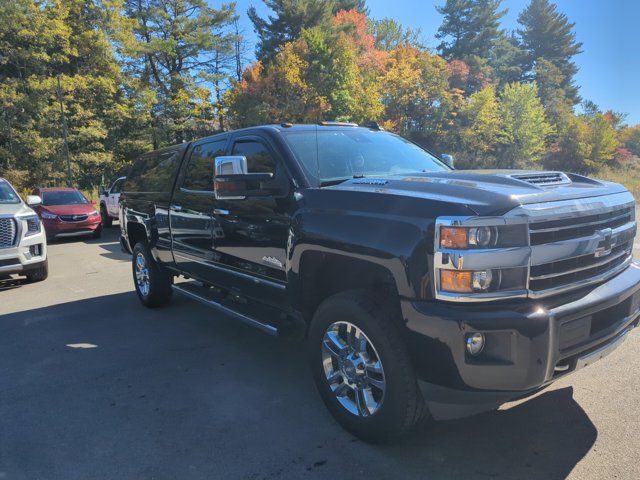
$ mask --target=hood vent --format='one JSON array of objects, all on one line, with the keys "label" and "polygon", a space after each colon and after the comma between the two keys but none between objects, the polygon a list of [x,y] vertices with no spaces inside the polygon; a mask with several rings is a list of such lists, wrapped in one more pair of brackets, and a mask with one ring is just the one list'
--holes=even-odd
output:
[{"label": "hood vent", "polygon": [[561,172],[542,172],[538,173],[530,173],[509,175],[513,178],[538,186],[551,186],[571,184],[572,183],[568,176]]}]

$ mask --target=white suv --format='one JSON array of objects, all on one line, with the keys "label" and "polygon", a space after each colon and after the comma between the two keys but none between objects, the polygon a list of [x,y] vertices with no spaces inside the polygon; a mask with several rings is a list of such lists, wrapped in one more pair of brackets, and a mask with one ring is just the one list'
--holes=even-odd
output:
[{"label": "white suv", "polygon": [[26,276],[28,281],[41,281],[46,279],[48,274],[46,235],[38,215],[29,207],[42,203],[39,196],[28,196],[25,204],[10,183],[4,179],[0,177],[0,278],[13,274],[18,274]]}]

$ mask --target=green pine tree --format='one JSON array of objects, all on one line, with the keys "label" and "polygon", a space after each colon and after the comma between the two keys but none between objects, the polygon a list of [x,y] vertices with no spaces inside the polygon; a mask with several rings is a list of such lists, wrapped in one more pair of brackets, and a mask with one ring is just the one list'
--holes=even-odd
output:
[{"label": "green pine tree", "polygon": [[436,33],[436,38],[442,41],[437,48],[445,59],[463,59],[468,56],[478,56],[484,58],[488,58],[496,42],[504,35],[499,25],[502,17],[506,14],[508,10],[500,10],[501,0],[446,0],[445,4],[437,8],[438,12],[444,16],[443,22]]},{"label": "green pine tree", "polygon": [[[151,94],[142,96],[154,100],[149,113],[154,133],[154,142],[155,147],[168,143],[178,143],[217,130],[220,122],[218,116],[222,107],[214,105],[216,85],[236,76],[236,70],[231,61],[235,56],[234,47],[236,36],[233,32],[233,23],[236,17],[234,4],[224,5],[219,9],[211,8],[205,0],[126,0],[125,9],[127,16],[135,21],[133,29],[135,40],[127,46],[126,51],[130,59],[128,72],[137,80],[140,88],[150,90]],[[221,99],[221,91],[216,98]]]},{"label": "green pine tree", "polygon": [[518,21],[521,26],[517,31],[522,47],[528,52],[523,65],[523,69],[531,79],[535,78],[536,65],[540,59],[545,59],[556,67],[563,77],[560,84],[567,98],[574,105],[580,102],[579,87],[575,84],[574,77],[578,70],[578,68],[572,58],[581,52],[582,43],[578,42],[574,30],[575,23],[569,22],[565,14],[558,11],[556,5],[546,0],[532,0],[525,10],[520,13]]}]

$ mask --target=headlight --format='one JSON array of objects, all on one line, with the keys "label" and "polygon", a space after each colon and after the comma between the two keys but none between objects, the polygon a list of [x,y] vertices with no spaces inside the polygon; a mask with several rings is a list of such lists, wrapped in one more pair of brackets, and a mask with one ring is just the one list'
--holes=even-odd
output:
[{"label": "headlight", "polygon": [[27,223],[27,227],[25,236],[29,236],[34,235],[40,232],[41,226],[40,218],[36,215],[32,215],[34,216],[23,217],[23,220]]},{"label": "headlight", "polygon": [[455,249],[480,248],[490,248],[496,245],[498,238],[498,229],[495,227],[482,226],[478,227],[446,227],[442,226],[440,234],[440,246],[444,248]]},{"label": "headlight", "polygon": [[95,209],[89,213],[89,216],[96,216],[101,214],[96,210]]},{"label": "headlight", "polygon": [[528,268],[530,254],[528,225],[518,218],[514,219],[471,217],[443,217],[436,219],[434,233],[435,238],[433,263],[434,269],[435,297],[449,301],[481,301],[526,295]]},{"label": "headlight", "polygon": [[58,216],[54,214],[48,212],[43,211],[41,214],[42,218],[48,220],[54,220],[58,218]]}]

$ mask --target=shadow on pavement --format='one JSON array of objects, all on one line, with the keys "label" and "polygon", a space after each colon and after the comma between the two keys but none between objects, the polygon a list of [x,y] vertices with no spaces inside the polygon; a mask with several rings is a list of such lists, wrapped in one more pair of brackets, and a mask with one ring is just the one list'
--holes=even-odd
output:
[{"label": "shadow on pavement", "polygon": [[109,228],[104,228],[101,239],[89,239],[85,240],[85,243],[98,245],[103,250],[98,254],[106,258],[123,261],[123,260],[130,261],[131,256],[121,251],[120,240],[120,228],[116,225]]},{"label": "shadow on pavement", "polygon": [[[185,478],[510,478],[564,479],[594,444],[598,432],[580,406],[572,399],[572,388],[550,391],[506,411],[497,411],[462,420],[439,423],[394,445],[372,446],[356,440],[336,425],[324,408],[314,388],[307,366],[304,345],[281,339],[275,339],[179,297],[167,309],[145,310],[132,292],[96,298],[1,316],[0,324],[0,478]],[[96,345],[89,349],[70,348],[74,344]]]}]

